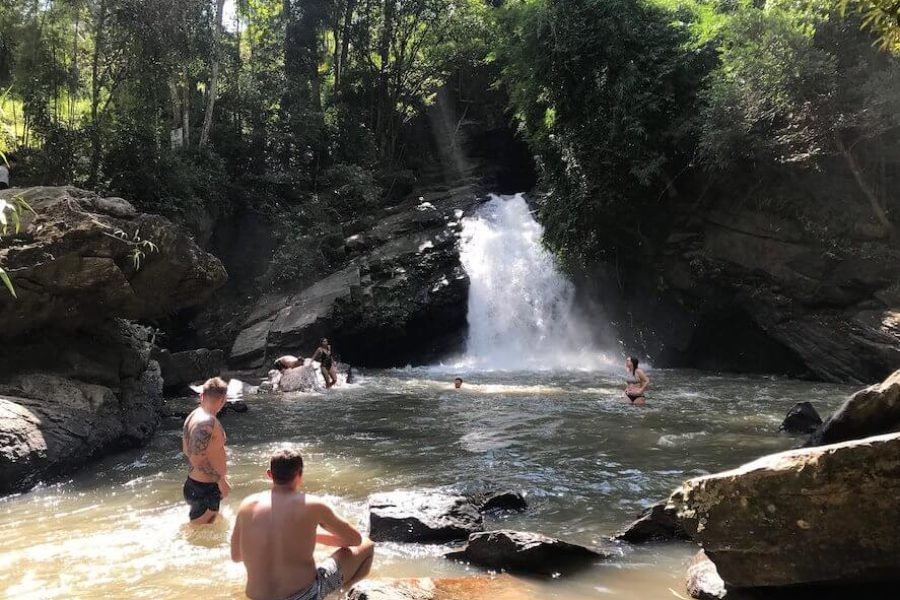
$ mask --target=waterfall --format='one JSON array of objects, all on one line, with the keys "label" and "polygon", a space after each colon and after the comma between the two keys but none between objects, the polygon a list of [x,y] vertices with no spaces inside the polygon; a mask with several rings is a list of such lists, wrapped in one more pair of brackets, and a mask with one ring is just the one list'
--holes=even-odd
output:
[{"label": "waterfall", "polygon": [[475,216],[464,219],[461,237],[461,261],[469,277],[467,363],[478,368],[515,370],[583,368],[595,369],[608,360],[593,347],[589,329],[575,309],[575,292],[573,284],[560,273],[553,257],[541,244],[543,230],[533,217],[523,196],[505,197],[493,195]]}]

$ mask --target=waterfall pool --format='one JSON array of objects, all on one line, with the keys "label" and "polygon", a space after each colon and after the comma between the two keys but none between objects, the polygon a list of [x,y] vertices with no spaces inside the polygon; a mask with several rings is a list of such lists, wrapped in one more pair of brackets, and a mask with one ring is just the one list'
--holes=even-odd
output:
[{"label": "waterfall pool", "polygon": [[[794,402],[808,399],[825,415],[851,391],[848,387],[759,377],[722,376],[686,371],[650,371],[654,383],[647,407],[633,407],[623,400],[620,375],[594,371],[460,372],[449,367],[361,373],[359,383],[320,394],[249,397],[250,412],[225,417],[234,494],[223,503],[223,518],[215,525],[197,530],[186,529],[187,509],[182,503],[181,489],[186,472],[180,449],[180,423],[169,423],[146,448],[110,457],[91,465],[66,481],[0,500],[0,596],[18,599],[121,598],[187,599],[206,598],[243,598],[244,569],[229,560],[228,542],[233,514],[243,496],[267,488],[264,471],[269,453],[284,444],[298,445],[307,454],[306,489],[327,497],[355,523],[367,528],[366,499],[370,493],[396,490],[461,492],[500,489],[522,490],[531,506],[525,513],[487,519],[487,526],[536,531],[582,544],[603,545],[606,537],[629,523],[642,508],[662,498],[686,478],[735,466],[763,454],[789,448],[798,441],[776,432],[781,419]],[[680,543],[639,547],[617,546],[618,557],[576,577],[532,583],[541,597],[558,599],[619,598],[626,600],[668,600],[683,592],[683,573],[693,547]],[[477,573],[440,558],[447,547],[381,544],[373,577],[456,576]],[[461,390],[452,390],[452,380],[458,373],[467,381]]]}]

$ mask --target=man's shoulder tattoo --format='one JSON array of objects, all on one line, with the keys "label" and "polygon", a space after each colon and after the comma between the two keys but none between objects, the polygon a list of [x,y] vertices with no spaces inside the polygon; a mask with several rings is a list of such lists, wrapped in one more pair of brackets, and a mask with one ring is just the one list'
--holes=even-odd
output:
[{"label": "man's shoulder tattoo", "polygon": [[192,455],[205,453],[208,448],[214,433],[215,425],[213,421],[204,421],[193,426],[189,433],[188,446],[188,453]]}]

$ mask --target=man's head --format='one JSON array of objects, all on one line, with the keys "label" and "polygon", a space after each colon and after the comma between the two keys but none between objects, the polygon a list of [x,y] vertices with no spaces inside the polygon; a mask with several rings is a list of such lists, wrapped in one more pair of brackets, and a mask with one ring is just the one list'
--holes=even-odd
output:
[{"label": "man's head", "polygon": [[454,381],[454,387],[457,389],[461,388],[463,383],[463,379],[461,377],[457,377]]},{"label": "man's head", "polygon": [[267,475],[273,482],[276,485],[290,486],[295,488],[299,486],[303,472],[303,459],[301,453],[297,450],[286,448],[277,451],[272,455]]},{"label": "man's head", "polygon": [[213,411],[218,412],[224,405],[227,399],[227,394],[228,386],[226,382],[217,376],[208,380],[203,384],[200,396],[201,404],[205,404]]}]

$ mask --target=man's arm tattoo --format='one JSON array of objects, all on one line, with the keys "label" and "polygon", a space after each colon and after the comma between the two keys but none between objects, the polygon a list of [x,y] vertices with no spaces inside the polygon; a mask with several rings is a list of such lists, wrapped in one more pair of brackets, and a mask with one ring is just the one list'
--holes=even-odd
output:
[{"label": "man's arm tattoo", "polygon": [[210,422],[205,422],[195,426],[190,433],[190,437],[188,443],[188,455],[204,454],[208,448],[214,432],[214,423]]}]

